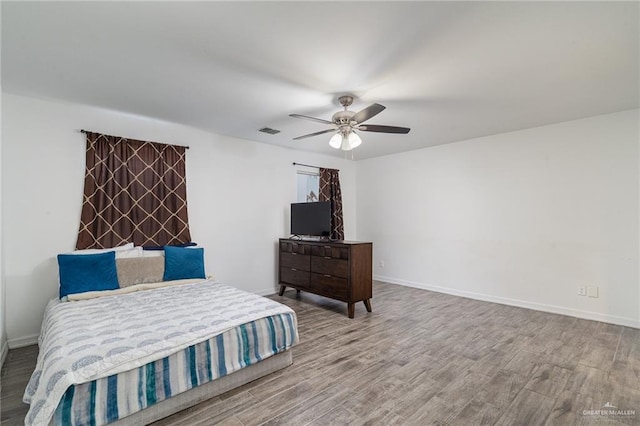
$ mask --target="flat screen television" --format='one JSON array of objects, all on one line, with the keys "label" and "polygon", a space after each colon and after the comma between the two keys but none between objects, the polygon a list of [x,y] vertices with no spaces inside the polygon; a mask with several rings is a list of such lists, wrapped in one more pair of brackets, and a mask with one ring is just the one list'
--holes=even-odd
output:
[{"label": "flat screen television", "polygon": [[291,203],[291,234],[302,236],[314,236],[329,237],[330,233],[330,226],[331,212],[330,201],[325,201],[321,202]]}]

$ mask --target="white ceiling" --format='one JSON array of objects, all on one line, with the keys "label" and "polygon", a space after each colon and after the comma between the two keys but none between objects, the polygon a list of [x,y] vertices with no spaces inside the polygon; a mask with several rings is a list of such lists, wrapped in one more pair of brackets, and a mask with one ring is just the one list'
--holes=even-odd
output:
[{"label": "white ceiling", "polygon": [[[328,147],[329,134],[292,142],[293,137],[325,129],[322,124],[287,117],[291,112],[327,119],[340,108],[336,98],[343,93],[355,93],[354,112],[376,101],[388,107],[368,123],[411,127],[410,135],[362,134],[363,144],[352,152],[355,160],[639,107],[639,2],[405,2],[71,2],[2,2],[2,87],[7,92],[94,105],[190,125],[221,134],[283,146],[341,156],[345,154]],[[264,125],[283,131],[274,136],[256,132]]]}]

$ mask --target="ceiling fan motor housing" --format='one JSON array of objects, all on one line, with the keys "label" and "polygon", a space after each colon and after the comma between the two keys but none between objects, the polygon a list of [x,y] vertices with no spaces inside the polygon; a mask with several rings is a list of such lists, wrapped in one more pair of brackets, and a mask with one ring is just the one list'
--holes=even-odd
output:
[{"label": "ceiling fan motor housing", "polygon": [[352,120],[351,119],[355,114],[355,112],[346,110],[342,111],[340,111],[336,113],[332,116],[332,120],[335,124],[340,125],[350,124]]}]

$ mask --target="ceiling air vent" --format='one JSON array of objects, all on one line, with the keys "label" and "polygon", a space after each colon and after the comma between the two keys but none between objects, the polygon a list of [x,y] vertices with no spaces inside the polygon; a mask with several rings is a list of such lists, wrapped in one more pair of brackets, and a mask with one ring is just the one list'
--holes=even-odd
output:
[{"label": "ceiling air vent", "polygon": [[281,132],[278,130],[267,127],[266,127],[259,129],[260,132],[267,133],[273,135]]}]

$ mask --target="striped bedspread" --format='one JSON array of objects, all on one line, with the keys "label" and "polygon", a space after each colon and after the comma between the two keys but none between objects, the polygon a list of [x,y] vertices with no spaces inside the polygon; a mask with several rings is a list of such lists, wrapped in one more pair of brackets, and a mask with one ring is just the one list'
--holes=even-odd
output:
[{"label": "striped bedspread", "polygon": [[296,336],[295,325],[295,318],[293,314],[280,314],[244,324],[208,340],[187,348],[172,355],[139,368],[68,388],[57,408],[52,421],[57,425],[103,425],[127,416],[170,397],[234,372],[288,349],[293,345]]},{"label": "striped bedspread", "polygon": [[297,342],[295,313],[288,307],[268,299],[208,280],[203,283],[191,284],[74,302],[51,301],[46,309],[39,342],[40,348],[36,368],[27,387],[23,400],[31,405],[25,420],[26,424],[44,425],[49,423],[55,412],[62,424],[74,424],[62,416],[82,419],[82,410],[87,412],[82,424],[101,424],[112,418],[116,411],[120,417],[187,389],[209,378],[213,379],[285,349]]}]

